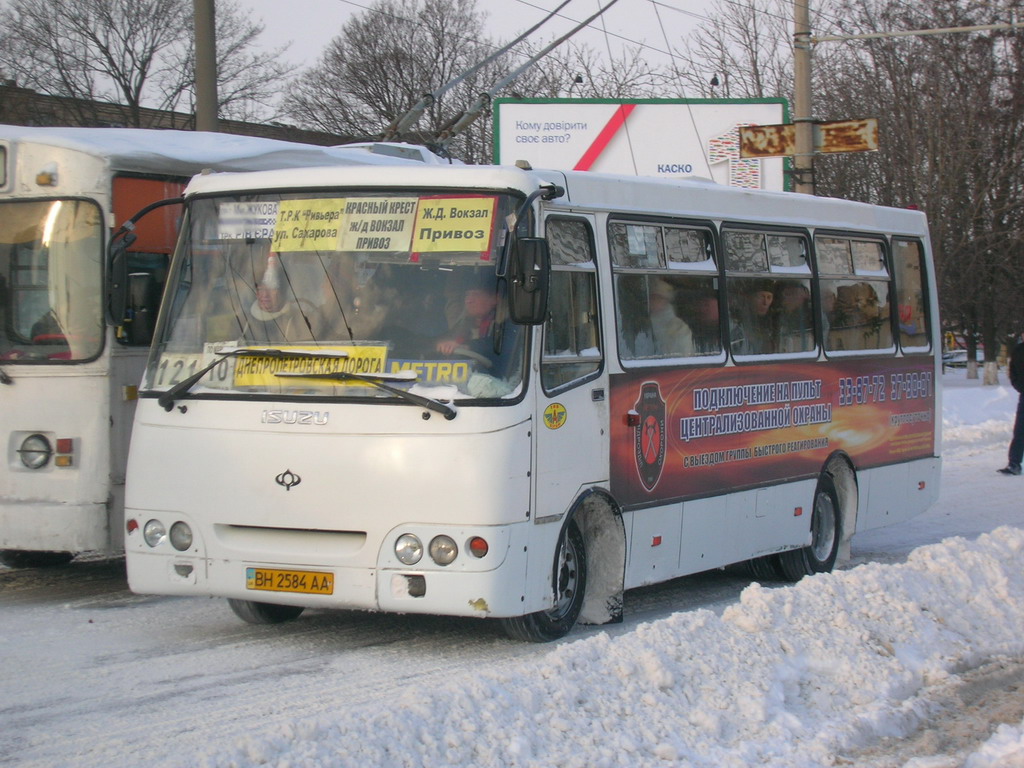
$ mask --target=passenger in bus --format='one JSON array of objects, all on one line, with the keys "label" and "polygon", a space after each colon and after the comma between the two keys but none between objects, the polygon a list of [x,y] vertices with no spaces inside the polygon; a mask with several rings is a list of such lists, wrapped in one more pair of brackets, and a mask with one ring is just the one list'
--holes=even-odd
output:
[{"label": "passenger in bus", "polygon": [[847,350],[879,349],[891,346],[892,338],[887,306],[881,302],[874,286],[868,281],[838,286],[832,328],[832,338],[836,349]]},{"label": "passenger in bus", "polygon": [[822,331],[822,339],[826,349],[830,350],[834,348],[835,343],[831,336],[831,331],[836,301],[836,291],[823,283],[821,287],[821,309]]},{"label": "passenger in bus", "polygon": [[773,303],[778,309],[777,321],[778,331],[778,352],[789,353],[808,351],[814,348],[814,332],[809,288],[804,282],[792,280],[780,280],[776,286]]},{"label": "passenger in bus", "polygon": [[296,300],[288,300],[284,290],[284,274],[278,253],[270,252],[267,257],[265,269],[256,287],[256,297],[248,309],[242,334],[243,338],[259,343],[290,342],[308,341],[313,339],[310,317],[314,314],[312,307],[302,308]]},{"label": "passenger in bus", "polygon": [[319,341],[351,341],[376,339],[390,311],[391,304],[386,292],[373,280],[361,286],[357,280],[355,261],[348,257],[340,257],[327,267],[321,288],[322,297],[320,305],[310,319],[314,337]]},{"label": "passenger in bus", "polygon": [[768,354],[775,351],[772,323],[771,310],[774,299],[774,287],[771,280],[763,279],[750,280],[742,279],[734,279],[732,286],[735,291],[730,290],[730,326],[731,348],[734,355]]},{"label": "passenger in bus", "polygon": [[455,324],[450,333],[436,343],[436,350],[445,355],[452,355],[458,348],[466,346],[469,342],[488,338],[495,319],[498,300],[498,296],[495,290],[481,285],[471,285],[465,291],[463,298],[463,311],[461,318],[450,316]]},{"label": "passenger in bus", "polygon": [[667,281],[661,278],[656,278],[651,283],[649,291],[648,304],[650,322],[656,356],[691,356],[696,352],[692,332],[688,324],[676,314],[676,289]]},{"label": "passenger in bus", "polygon": [[691,312],[688,316],[690,326],[693,334],[695,353],[699,355],[718,354],[721,350],[721,335],[719,302],[717,294],[711,290],[696,293],[690,301]]}]

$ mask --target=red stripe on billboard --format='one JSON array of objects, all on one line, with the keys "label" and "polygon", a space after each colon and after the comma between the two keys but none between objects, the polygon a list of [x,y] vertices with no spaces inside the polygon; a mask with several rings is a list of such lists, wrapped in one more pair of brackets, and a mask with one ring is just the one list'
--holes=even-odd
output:
[{"label": "red stripe on billboard", "polygon": [[617,108],[608,122],[572,170],[588,171],[602,153],[636,106],[635,104],[622,104]]}]

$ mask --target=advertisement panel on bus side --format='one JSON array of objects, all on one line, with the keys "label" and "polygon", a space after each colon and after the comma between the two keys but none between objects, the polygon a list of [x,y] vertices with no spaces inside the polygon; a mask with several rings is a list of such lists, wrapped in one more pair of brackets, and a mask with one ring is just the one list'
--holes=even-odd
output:
[{"label": "advertisement panel on bus side", "polygon": [[740,488],[817,475],[829,454],[842,450],[849,455],[858,469],[934,456],[935,438],[935,389],[933,361],[929,358],[838,360],[825,365],[815,362],[622,374],[611,378],[611,491],[623,505],[642,505],[669,499],[710,495]]}]

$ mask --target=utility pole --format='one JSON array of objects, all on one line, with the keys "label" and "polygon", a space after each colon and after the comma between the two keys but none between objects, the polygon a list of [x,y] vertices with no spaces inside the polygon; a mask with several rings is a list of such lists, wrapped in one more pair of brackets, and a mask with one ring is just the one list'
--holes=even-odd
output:
[{"label": "utility pole", "polygon": [[794,0],[794,114],[792,120],[794,126],[795,152],[793,158],[794,191],[810,194],[814,194],[814,131],[812,109],[811,62],[811,45],[809,0]]},{"label": "utility pole", "polygon": [[216,49],[214,0],[193,0],[194,12],[196,106],[195,119],[195,130],[200,131],[218,131],[218,106],[216,76]]}]

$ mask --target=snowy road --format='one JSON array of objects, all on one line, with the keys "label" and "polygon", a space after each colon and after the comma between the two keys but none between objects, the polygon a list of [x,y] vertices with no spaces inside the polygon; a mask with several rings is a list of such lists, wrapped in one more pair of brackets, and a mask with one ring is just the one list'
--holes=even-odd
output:
[{"label": "snowy road", "polygon": [[[466,619],[308,611],[300,622],[262,628],[241,623],[221,600],[136,596],[127,591],[122,560],[80,563],[54,572],[25,571],[0,575],[4,701],[0,705],[0,765],[130,766],[144,764],[155,755],[203,754],[207,744],[224,744],[265,727],[382,700],[408,690],[498,667],[505,662],[545,654],[550,648],[510,641],[495,623]],[[640,623],[694,607],[719,609],[735,601],[750,579],[713,572],[630,593],[625,623],[609,629],[612,635],[624,634]],[[573,640],[608,629],[580,626],[572,635]]]},{"label": "snowy road", "polygon": [[[750,580],[725,572],[713,572],[627,593],[625,623],[612,627],[579,627],[557,648],[509,641],[493,623],[474,620],[307,611],[297,623],[259,628],[241,623],[221,600],[135,596],[126,589],[122,560],[78,562],[54,571],[0,571],[0,766],[255,765],[319,765],[324,760],[289,760],[289,745],[320,743],[344,755],[346,732],[358,736],[361,723],[383,718],[393,702],[397,710],[418,699],[428,710],[433,696],[448,700],[504,673],[515,675],[529,662],[566,664],[587,642],[636,642],[636,635],[666,631],[657,620],[692,611],[668,622],[692,621],[697,626],[737,605]],[[912,522],[856,536],[850,568],[867,563],[902,564],[911,550],[955,536],[971,539],[1004,525],[1024,528],[1023,481],[993,473],[1004,460],[1010,395],[990,388],[980,398],[971,384],[955,381],[948,392],[946,461],[940,502]],[[890,742],[883,731],[836,763],[811,761],[808,765],[852,764],[867,766],[914,766],[914,758],[932,757],[917,768],[954,768],[966,754],[973,754],[971,766],[1020,766],[1024,762],[982,763],[973,751],[991,737],[998,722],[1020,725],[1024,712],[1022,658],[966,654],[955,676],[930,683],[928,727],[894,723]],[[529,758],[529,733],[507,756],[508,765],[548,766],[544,755]],[[691,765],[677,747],[660,745],[651,759],[664,766]],[[580,766],[602,763],[580,745]],[[723,765],[745,765],[739,752]],[[650,765],[646,758],[610,765]],[[727,719],[716,724],[724,737],[730,729]],[[472,738],[479,724],[471,722],[465,738]],[[393,765],[411,765],[396,755]]]}]

